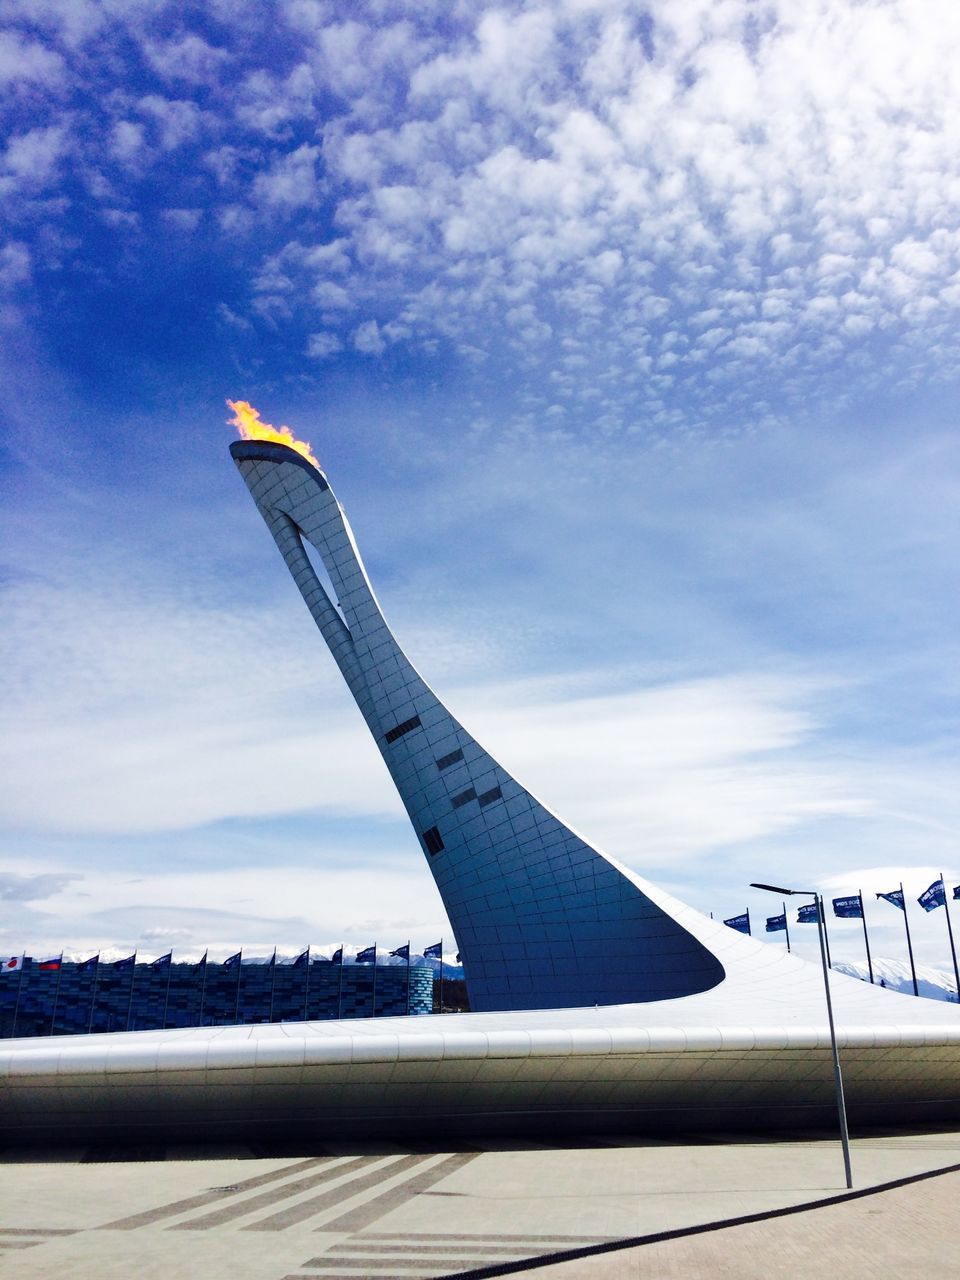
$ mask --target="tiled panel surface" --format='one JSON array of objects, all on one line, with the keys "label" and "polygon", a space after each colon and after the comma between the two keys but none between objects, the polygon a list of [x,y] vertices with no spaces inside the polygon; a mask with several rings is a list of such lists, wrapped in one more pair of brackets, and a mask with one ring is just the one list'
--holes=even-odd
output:
[{"label": "tiled panel surface", "polygon": [[[239,443],[231,448],[240,470],[383,755],[423,847],[455,932],[474,1009],[521,1009],[654,1001],[708,990],[723,979],[724,969],[717,956],[636,883],[570,830],[505,771],[449,713],[402,653],[381,614],[337,499],[320,473],[282,459],[283,445],[269,455]],[[302,544],[306,538],[322,558],[338,597],[330,600]]]},{"label": "tiled panel surface", "polygon": [[427,967],[395,965],[353,965],[315,962],[307,966],[246,964],[228,969],[221,965],[174,964],[158,972],[145,963],[120,973],[105,963],[99,971],[66,961],[59,972],[43,971],[28,957],[20,975],[0,981],[0,1038],[149,1030],[208,1026],[429,1014],[432,1008],[433,974]]}]

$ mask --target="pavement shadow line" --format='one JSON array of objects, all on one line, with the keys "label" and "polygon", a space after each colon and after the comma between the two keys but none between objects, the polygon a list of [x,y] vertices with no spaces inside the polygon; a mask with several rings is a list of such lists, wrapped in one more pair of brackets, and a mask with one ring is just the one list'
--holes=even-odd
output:
[{"label": "pavement shadow line", "polygon": [[591,1245],[557,1251],[513,1262],[496,1263],[438,1276],[434,1280],[485,1280],[489,1277],[505,1276],[634,1248],[795,1215],[868,1197],[960,1171],[960,1163],[911,1175],[871,1186],[776,1209],[719,1220]]}]

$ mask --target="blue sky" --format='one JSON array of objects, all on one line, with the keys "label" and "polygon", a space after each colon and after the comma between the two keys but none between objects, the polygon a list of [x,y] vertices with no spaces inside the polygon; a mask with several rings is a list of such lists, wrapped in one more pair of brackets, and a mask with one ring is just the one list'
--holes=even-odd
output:
[{"label": "blue sky", "polygon": [[[960,883],[957,717],[960,308],[960,12],[948,2],[706,3],[406,4],[12,0],[0,38],[3,132],[0,166],[0,373],[4,387],[3,792],[0,837],[0,950],[230,950],[434,941],[451,930],[383,767],[228,457],[227,397],[246,399],[311,442],[349,513],[388,619],[421,672],[501,761],[600,846],[707,912],[776,911],[746,885],[755,878],[874,892],[904,879],[915,897],[942,868]],[[918,960],[946,963],[944,913],[916,914]],[[902,920],[882,902],[869,915],[879,952],[902,954]],[[836,923],[837,952],[859,957],[858,925]]]}]

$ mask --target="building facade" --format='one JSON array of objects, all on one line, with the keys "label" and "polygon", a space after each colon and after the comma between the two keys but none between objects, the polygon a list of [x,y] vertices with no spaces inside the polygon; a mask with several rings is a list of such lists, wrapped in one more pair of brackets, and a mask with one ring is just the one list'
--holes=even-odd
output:
[{"label": "building facade", "polygon": [[299,965],[281,964],[170,964],[159,968],[143,963],[120,969],[109,963],[91,967],[82,963],[63,962],[59,971],[44,970],[28,957],[19,973],[0,975],[0,1034],[2,1038],[267,1023],[293,1022],[427,1014],[432,1011],[433,973],[427,966],[315,963]]}]

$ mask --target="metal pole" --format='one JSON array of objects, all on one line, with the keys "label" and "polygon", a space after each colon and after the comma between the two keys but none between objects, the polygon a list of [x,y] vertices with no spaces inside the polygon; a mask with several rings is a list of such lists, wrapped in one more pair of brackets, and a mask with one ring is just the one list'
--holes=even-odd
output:
[{"label": "metal pole", "polygon": [[19,1012],[25,967],[25,953],[22,953],[17,992],[11,1033],[11,1037],[15,1039],[17,1022]]},{"label": "metal pole", "polygon": [[376,1018],[376,996],[377,974],[378,955],[377,950],[377,945],[375,942],[374,947],[373,974],[372,1005],[371,1016]]},{"label": "metal pole", "polygon": [[860,911],[863,928],[870,984],[874,984],[874,976],[872,966],[872,962],[865,916],[865,912],[862,891],[858,891],[858,895],[860,904]]},{"label": "metal pole", "polygon": [[818,930],[827,1010],[834,1069],[835,1088],[845,1171],[846,1186],[849,1190],[853,1186],[849,1147],[849,1139],[841,1068],[833,1014],[829,978],[823,912],[821,908],[818,912]]},{"label": "metal pole", "polygon": [[271,978],[272,976],[271,987],[268,1020],[272,1025],[273,1019],[276,973],[276,948],[275,946],[271,963]]},{"label": "metal pole", "polygon": [[960,970],[958,970],[958,963],[948,905],[945,879],[941,871],[941,883],[943,888],[945,913],[947,922],[948,933],[955,976],[958,998],[958,1002],[960,1002]]},{"label": "metal pole", "polygon": [[170,991],[172,976],[172,951],[167,966],[168,977],[166,986],[163,1012],[162,1029],[166,1029]]},{"label": "metal pole", "polygon": [[242,969],[242,947],[241,949],[238,960],[237,971],[238,973],[235,996],[235,1012],[234,1025],[239,1025],[239,1019],[240,988]]},{"label": "metal pole", "polygon": [[919,996],[918,986],[913,952],[906,905],[906,899],[903,887],[903,883],[901,881],[900,888],[908,950],[910,962],[914,995]]},{"label": "metal pole", "polygon": [[342,1017],[342,1002],[343,980],[344,954],[344,944],[341,942],[340,955],[340,964],[338,990],[337,1018],[339,1021]]},{"label": "metal pole", "polygon": [[202,975],[198,1023],[199,1027],[203,1025],[203,1018],[205,998],[205,989],[207,972],[208,954],[208,947],[202,960]]},{"label": "metal pole", "polygon": [[136,964],[136,958],[137,952],[135,951],[133,957],[133,963],[131,967],[131,978],[125,1031],[129,1031],[132,1011],[133,998],[135,982]]},{"label": "metal pole", "polygon": [[410,1013],[410,986],[411,966],[410,941],[408,938],[407,949],[407,967],[406,976],[407,980],[406,1003],[406,1013],[408,1017]]},{"label": "metal pole", "polygon": [[827,966],[832,969],[832,962],[829,943],[829,939],[826,927],[824,904],[822,896],[817,895],[816,901],[817,905],[818,919],[822,922],[826,948],[826,954]]},{"label": "metal pole", "polygon": [[443,983],[444,979],[443,974],[443,941],[441,938],[440,957],[440,971],[439,994],[439,1008],[438,1013],[443,1014]]},{"label": "metal pole", "polygon": [[304,996],[303,1017],[304,1022],[308,1019],[308,1006],[310,975],[310,967],[311,963],[310,954],[310,947],[308,944],[306,963],[305,990]]},{"label": "metal pole", "polygon": [[98,952],[96,963],[95,976],[92,988],[90,1008],[87,1031],[88,1035],[92,1030],[96,1001],[96,997],[98,992],[100,961]]},{"label": "metal pole", "polygon": [[782,901],[782,907],[786,939],[787,951],[790,952],[791,948],[787,915],[785,901]]},{"label": "metal pole", "polygon": [[58,968],[58,973],[50,1025],[50,1029],[48,1034],[52,1036],[54,1032],[62,974],[63,958],[63,952],[61,952]]}]

